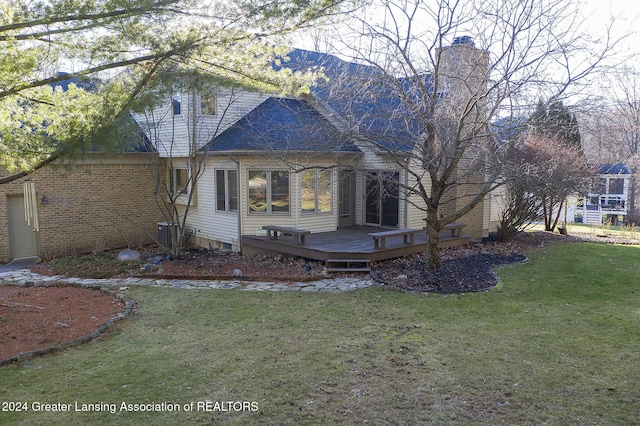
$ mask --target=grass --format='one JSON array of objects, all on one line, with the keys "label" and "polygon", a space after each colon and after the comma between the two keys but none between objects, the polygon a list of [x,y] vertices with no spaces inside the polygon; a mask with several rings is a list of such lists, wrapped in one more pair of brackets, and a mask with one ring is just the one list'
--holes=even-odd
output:
[{"label": "grass", "polygon": [[[138,303],[138,312],[126,325],[93,343],[18,365],[0,369],[0,400],[71,404],[116,403],[117,412],[0,412],[0,423],[23,424],[191,424],[286,425],[365,424],[604,424],[634,424],[640,416],[640,251],[638,247],[576,243],[553,245],[531,252],[529,263],[499,268],[500,286],[488,292],[449,296],[407,294],[376,288],[342,294],[177,290],[158,288],[131,288],[130,294]],[[120,412],[120,403],[195,403],[207,401],[244,401],[257,403],[257,411]]]}]

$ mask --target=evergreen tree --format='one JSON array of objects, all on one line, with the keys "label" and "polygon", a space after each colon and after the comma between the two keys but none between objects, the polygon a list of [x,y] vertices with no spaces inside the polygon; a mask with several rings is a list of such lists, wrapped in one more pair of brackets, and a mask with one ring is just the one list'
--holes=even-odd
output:
[{"label": "evergreen tree", "polygon": [[530,119],[531,130],[534,135],[543,137],[554,140],[569,146],[581,149],[581,139],[577,119],[561,101],[555,101],[549,104],[544,103],[543,100],[539,101],[536,109]]},{"label": "evergreen tree", "polygon": [[[272,90],[292,90],[297,80],[290,75],[276,76],[272,66],[273,58],[284,53],[273,47],[278,44],[274,37],[297,28],[333,11],[347,0],[277,0],[270,2],[237,0],[202,2],[194,0],[13,0],[7,3],[0,1],[0,166],[17,173],[0,179],[0,183],[9,182],[62,156],[72,158],[89,150],[110,150],[115,140],[104,136],[106,128],[128,111],[146,86],[162,72],[174,73],[182,68],[196,69],[202,74],[218,77],[222,81],[245,84],[258,80]],[[89,78],[91,90],[79,82]]]}]

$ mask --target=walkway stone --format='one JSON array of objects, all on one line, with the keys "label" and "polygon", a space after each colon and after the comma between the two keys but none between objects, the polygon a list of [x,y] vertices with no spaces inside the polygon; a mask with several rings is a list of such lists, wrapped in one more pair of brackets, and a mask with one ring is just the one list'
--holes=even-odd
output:
[{"label": "walkway stone", "polygon": [[62,276],[47,276],[34,273],[28,269],[21,269],[5,272],[0,272],[0,284],[36,285],[41,284],[49,285],[57,283],[67,283],[84,286],[97,287],[118,287],[121,291],[133,286],[143,286],[164,287],[182,289],[215,289],[253,291],[288,291],[311,292],[330,292],[351,291],[372,286],[376,283],[371,279],[363,279],[351,277],[340,277],[307,282],[268,282],[227,280],[173,280],[131,277],[125,278],[96,279],[69,278]]}]

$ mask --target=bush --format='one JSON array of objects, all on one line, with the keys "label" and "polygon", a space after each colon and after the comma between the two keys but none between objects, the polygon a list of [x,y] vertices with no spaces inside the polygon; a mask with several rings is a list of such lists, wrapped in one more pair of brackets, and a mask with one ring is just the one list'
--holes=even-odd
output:
[{"label": "bush", "polygon": [[507,185],[507,204],[503,212],[497,227],[496,237],[499,241],[503,242],[508,240],[521,231],[534,220],[539,216],[540,206],[540,202],[538,198],[531,194],[526,192],[522,186],[514,183]]}]

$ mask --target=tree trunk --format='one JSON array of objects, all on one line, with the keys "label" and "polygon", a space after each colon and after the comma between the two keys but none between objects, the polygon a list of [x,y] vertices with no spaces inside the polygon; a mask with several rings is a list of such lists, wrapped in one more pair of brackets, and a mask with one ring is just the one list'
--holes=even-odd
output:
[{"label": "tree trunk", "polygon": [[430,268],[437,270],[441,268],[441,263],[439,247],[439,233],[437,216],[437,212],[430,209],[427,213],[426,229],[428,241],[428,264]]},{"label": "tree trunk", "polygon": [[549,231],[552,229],[548,229],[551,227],[551,220],[549,210],[547,207],[547,202],[548,200],[545,196],[542,200],[542,215],[544,218],[544,229],[545,231]]},{"label": "tree trunk", "polygon": [[633,212],[636,208],[635,202],[636,192],[636,177],[637,167],[633,167],[631,171],[632,172],[630,177],[629,190],[629,207],[628,211],[629,211]]},{"label": "tree trunk", "polygon": [[[553,232],[556,228],[559,221],[560,216],[562,211],[564,202],[566,200],[561,200],[559,204],[558,202],[558,210],[556,214],[550,229],[549,230]],[[554,209],[551,209],[551,213],[553,210]]]}]

